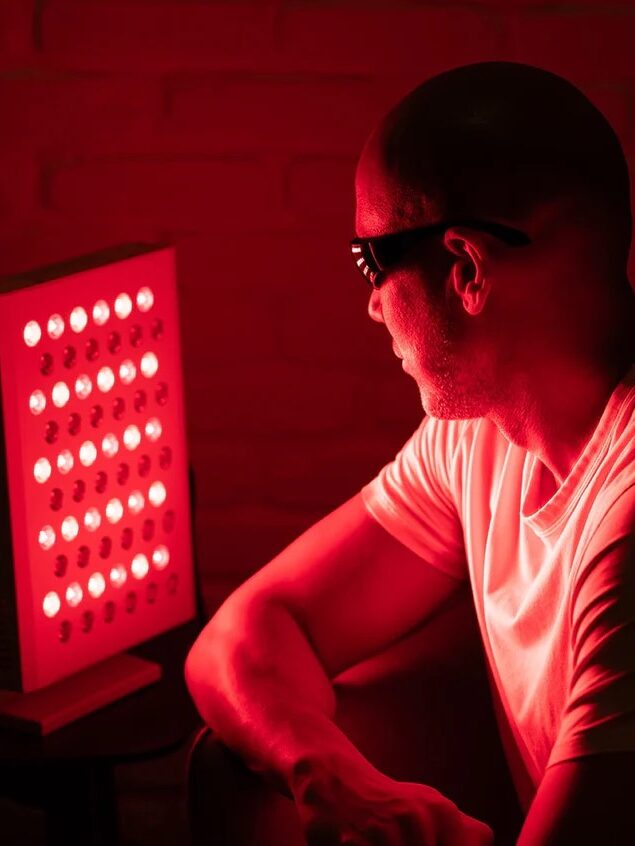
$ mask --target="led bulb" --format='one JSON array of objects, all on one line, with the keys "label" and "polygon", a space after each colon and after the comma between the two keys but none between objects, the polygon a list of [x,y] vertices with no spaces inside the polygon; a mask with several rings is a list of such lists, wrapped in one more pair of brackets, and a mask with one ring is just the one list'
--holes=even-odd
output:
[{"label": "led bulb", "polygon": [[70,391],[67,384],[64,382],[57,382],[52,389],[52,399],[53,403],[56,407],[61,408],[65,406],[69,400],[70,396]]},{"label": "led bulb", "polygon": [[141,287],[137,293],[136,300],[138,309],[142,312],[146,312],[150,310],[154,303],[154,296],[152,290],[148,287]]},{"label": "led bulb", "polygon": [[124,566],[120,564],[112,568],[110,572],[110,578],[111,584],[115,587],[119,588],[125,584],[127,578],[127,574]]},{"label": "led bulb", "polygon": [[25,326],[23,332],[23,337],[27,346],[32,347],[36,346],[40,341],[42,334],[41,327],[37,321],[31,320]]},{"label": "led bulb", "polygon": [[99,598],[104,592],[106,585],[104,577],[100,572],[94,572],[89,578],[87,588],[90,595],[94,598]]},{"label": "led bulb", "polygon": [[145,499],[142,493],[138,490],[134,490],[129,494],[128,499],[128,509],[134,514],[139,513],[144,507],[145,503]]},{"label": "led bulb", "polygon": [[38,389],[33,391],[29,399],[29,407],[32,414],[37,415],[41,414],[46,409],[46,398],[44,394],[41,390]]},{"label": "led bulb", "polygon": [[84,308],[80,307],[75,307],[71,312],[69,320],[70,326],[73,332],[79,333],[85,329],[88,321],[88,316]]},{"label": "led bulb", "polygon": [[147,421],[145,428],[145,432],[146,436],[149,440],[154,442],[161,436],[162,432],[162,425],[158,418],[152,418]]},{"label": "led bulb", "polygon": [[79,458],[81,463],[86,467],[90,466],[95,462],[97,455],[97,450],[95,444],[91,441],[85,441],[81,446],[79,452]]},{"label": "led bulb", "polygon": [[144,554],[140,553],[133,558],[131,565],[131,571],[134,577],[138,579],[144,578],[147,574],[149,570],[149,563],[147,558]]},{"label": "led bulb", "polygon": [[124,509],[121,501],[117,498],[113,498],[107,503],[105,511],[106,517],[110,523],[115,524],[122,518]]},{"label": "led bulb", "polygon": [[113,433],[108,433],[110,434],[105,435],[102,441],[102,450],[107,457],[112,457],[117,454],[119,447],[119,442],[117,438]]},{"label": "led bulb", "polygon": [[141,359],[140,368],[143,374],[147,378],[152,378],[157,372],[159,365],[157,357],[153,352],[145,352]]},{"label": "led bulb", "polygon": [[74,582],[69,584],[66,590],[66,601],[73,608],[79,605],[83,598],[83,590],[78,582]]},{"label": "led bulb", "polygon": [[99,389],[104,393],[109,391],[113,387],[115,380],[114,373],[110,367],[102,367],[97,374],[97,384]]},{"label": "led bulb", "polygon": [[159,545],[154,550],[152,554],[152,562],[156,569],[161,570],[165,568],[168,564],[170,559],[169,551],[165,545]]},{"label": "led bulb", "polygon": [[86,512],[84,516],[84,525],[87,530],[93,532],[97,530],[101,524],[101,516],[99,512],[96,508],[89,508]]},{"label": "led bulb", "polygon": [[126,359],[121,364],[119,368],[119,377],[122,382],[127,385],[133,382],[136,376],[136,368],[132,360]]},{"label": "led bulb", "polygon": [[100,326],[106,323],[110,316],[110,309],[107,302],[103,299],[98,301],[93,305],[92,315],[95,323]]},{"label": "led bulb", "polygon": [[127,293],[120,293],[115,300],[115,306],[114,306],[116,315],[121,319],[127,318],[130,314],[132,310],[132,301],[130,297]]},{"label": "led bulb", "polygon": [[43,613],[49,618],[53,618],[59,611],[61,607],[61,601],[58,595],[55,591],[47,593],[43,601]]},{"label": "led bulb", "polygon": [[167,494],[166,489],[163,483],[159,481],[153,482],[148,491],[148,498],[153,506],[158,507],[162,505],[165,502]]},{"label": "led bulb", "polygon": [[141,432],[135,424],[130,425],[124,430],[123,437],[124,444],[127,449],[132,451],[139,445],[141,438]]},{"label": "led bulb", "polygon": [[83,399],[87,398],[92,391],[92,382],[90,378],[87,374],[82,374],[77,377],[75,384],[75,392],[78,398]]},{"label": "led bulb", "polygon": [[35,463],[33,472],[35,480],[39,483],[44,484],[50,477],[52,470],[50,462],[45,458],[43,457],[38,459]]},{"label": "led bulb", "polygon": [[74,460],[72,454],[69,450],[64,450],[57,456],[57,467],[60,473],[64,475],[70,472],[74,465]]},{"label": "led bulb", "polygon": [[54,545],[56,538],[55,532],[52,526],[46,525],[39,531],[38,538],[38,542],[41,547],[46,550],[50,549]]},{"label": "led bulb", "polygon": [[50,338],[54,340],[60,338],[64,331],[65,325],[62,316],[58,314],[54,314],[49,317],[47,324],[47,332]]},{"label": "led bulb", "polygon": [[77,520],[73,515],[68,515],[62,522],[61,529],[61,533],[64,539],[69,542],[73,540],[77,537],[79,530],[79,524]]}]

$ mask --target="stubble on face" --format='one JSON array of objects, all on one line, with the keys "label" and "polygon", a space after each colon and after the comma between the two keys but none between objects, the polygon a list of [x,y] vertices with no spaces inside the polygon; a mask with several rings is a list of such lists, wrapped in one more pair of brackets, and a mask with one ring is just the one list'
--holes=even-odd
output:
[{"label": "stubble on face", "polygon": [[447,288],[435,293],[431,292],[431,282],[420,273],[409,271],[396,275],[384,304],[384,316],[388,327],[404,357],[406,372],[418,385],[423,410],[432,417],[439,419],[468,419],[485,415],[490,405],[490,381],[488,377],[489,367],[485,356],[472,350],[465,333],[466,325],[460,314],[460,304],[447,293]]}]

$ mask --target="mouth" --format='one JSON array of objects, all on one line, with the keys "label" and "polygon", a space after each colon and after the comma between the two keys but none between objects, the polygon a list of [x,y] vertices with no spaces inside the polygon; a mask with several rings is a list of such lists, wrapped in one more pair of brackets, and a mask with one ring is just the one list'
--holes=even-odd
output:
[{"label": "mouth", "polygon": [[392,348],[394,353],[398,358],[403,359],[403,356],[396,345],[396,344],[393,340]]}]

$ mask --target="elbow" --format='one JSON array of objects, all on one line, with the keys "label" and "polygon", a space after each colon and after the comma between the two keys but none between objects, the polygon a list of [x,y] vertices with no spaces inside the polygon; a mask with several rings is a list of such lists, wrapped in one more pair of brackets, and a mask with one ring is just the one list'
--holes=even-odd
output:
[{"label": "elbow", "polygon": [[184,676],[186,685],[193,703],[205,724],[215,730],[218,728],[219,714],[223,712],[226,706],[226,695],[223,689],[222,679],[223,675],[221,658],[218,648],[213,642],[205,641],[200,644],[197,640],[187,656],[184,666]]},{"label": "elbow", "polygon": [[211,621],[194,642],[186,657],[183,668],[185,682],[190,695],[201,714],[205,719],[206,706],[213,690],[218,688],[219,682],[219,672],[223,653],[227,651],[227,646],[221,633],[211,626]]},{"label": "elbow", "polygon": [[[200,642],[200,636],[192,646],[187,656],[183,667],[185,682],[188,690],[199,711],[201,710],[199,703],[204,682],[209,683],[209,663],[204,661],[202,657],[203,646]],[[207,665],[207,672],[202,668]]]},{"label": "elbow", "polygon": [[244,630],[244,621],[238,617],[232,603],[226,601],[206,625],[192,645],[186,657],[183,668],[185,683],[194,702],[204,719],[208,722],[211,703],[222,690],[226,673],[224,669],[232,663],[232,657],[236,644]]},{"label": "elbow", "polygon": [[200,648],[198,645],[199,641],[197,639],[190,649],[186,657],[183,669],[186,685],[192,697],[195,689],[199,685],[200,663],[199,652]]}]

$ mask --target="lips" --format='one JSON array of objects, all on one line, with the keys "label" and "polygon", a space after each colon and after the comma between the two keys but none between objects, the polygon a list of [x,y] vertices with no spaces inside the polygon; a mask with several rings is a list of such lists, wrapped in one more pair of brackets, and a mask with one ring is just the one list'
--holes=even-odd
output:
[{"label": "lips", "polygon": [[396,345],[396,344],[393,340],[392,348],[395,355],[399,358],[403,359],[403,356]]}]

